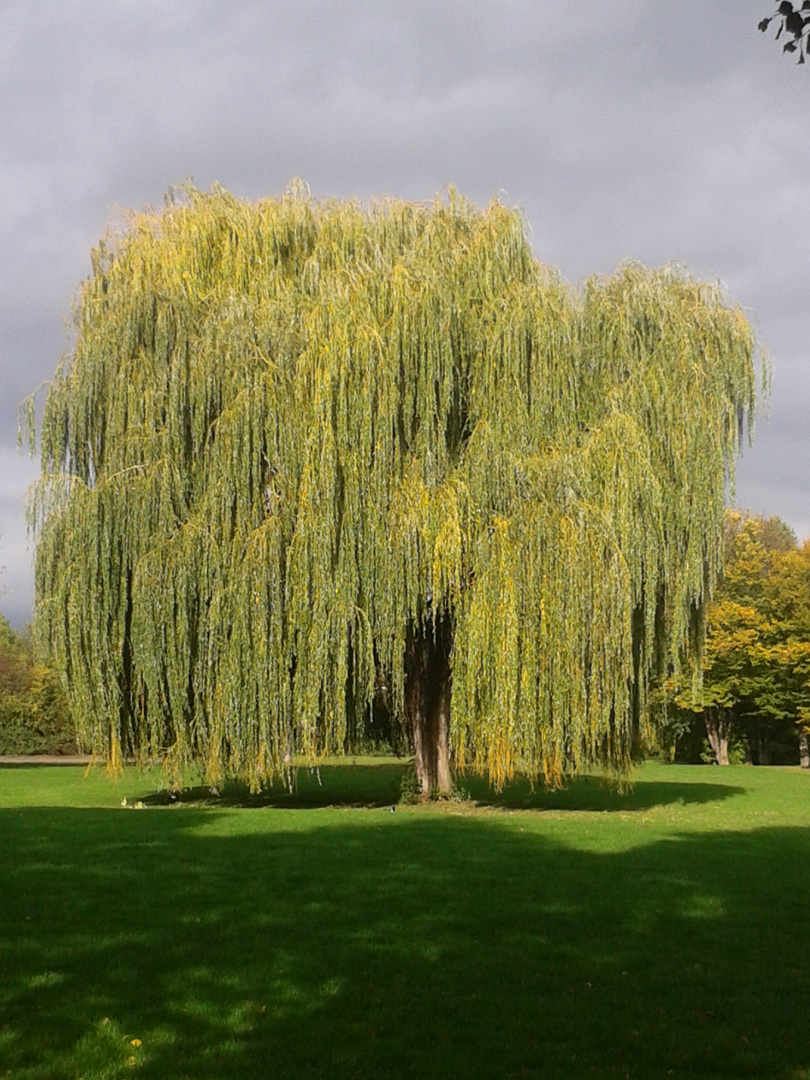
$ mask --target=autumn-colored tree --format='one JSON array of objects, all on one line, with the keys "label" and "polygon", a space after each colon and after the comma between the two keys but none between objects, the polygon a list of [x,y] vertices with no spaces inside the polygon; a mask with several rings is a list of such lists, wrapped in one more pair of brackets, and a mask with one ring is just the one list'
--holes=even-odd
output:
[{"label": "autumn-colored tree", "polygon": [[729,745],[740,703],[749,701],[755,694],[762,677],[761,636],[765,620],[755,608],[729,599],[719,599],[710,606],[708,617],[708,632],[703,661],[704,669],[702,686],[697,690],[690,684],[675,680],[675,703],[679,708],[702,714],[708,740],[717,763],[721,765],[729,765]]},{"label": "autumn-colored tree", "polygon": [[784,552],[777,557],[765,584],[762,607],[769,617],[771,628],[766,658],[775,676],[756,702],[762,712],[775,718],[790,720],[798,733],[801,766],[810,768],[810,748],[807,743],[810,732],[810,541],[806,541],[801,547]]},{"label": "autumn-colored tree", "polygon": [[672,268],[654,272],[632,264],[575,292],[533,258],[519,215],[495,202],[482,212],[455,194],[430,204],[316,202],[299,186],[282,198],[252,204],[190,189],[160,212],[133,215],[129,229],[100,243],[76,306],[76,344],[49,387],[42,429],[42,478],[31,505],[38,526],[36,627],[67,677],[84,739],[115,767],[124,754],[203,764],[212,783],[236,773],[257,789],[299,753],[311,762],[351,745],[362,731],[381,680],[388,687],[393,715],[410,731],[421,790],[449,788],[451,763],[485,772],[499,785],[519,768],[552,784],[566,771],[597,760],[624,770],[646,716],[649,680],[664,660],[699,650],[707,594],[722,562],[723,486],[755,402],[754,339],[746,319],[717,292]]},{"label": "autumn-colored tree", "polygon": [[708,610],[702,686],[687,685],[683,679],[669,681],[678,707],[702,715],[710,745],[718,764],[728,764],[731,734],[747,735],[749,742],[757,742],[757,759],[766,763],[769,729],[787,722],[799,738],[802,764],[809,764],[807,750],[807,725],[810,718],[810,544],[797,549],[795,535],[781,519],[756,517],[729,510],[726,523],[726,570]]}]

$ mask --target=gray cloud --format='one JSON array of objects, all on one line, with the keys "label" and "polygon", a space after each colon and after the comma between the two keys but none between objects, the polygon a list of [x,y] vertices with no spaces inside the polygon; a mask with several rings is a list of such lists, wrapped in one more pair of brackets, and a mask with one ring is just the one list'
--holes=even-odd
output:
[{"label": "gray cloud", "polygon": [[12,451],[0,448],[0,610],[17,626],[23,625],[31,619],[33,580],[32,551],[28,539],[23,512],[25,493],[36,477],[37,470],[32,463],[19,457]]},{"label": "gray cloud", "polygon": [[[771,8],[770,0],[709,0],[693,5],[617,0],[584,8],[542,0],[404,0],[392,6],[373,0],[226,3],[222,0],[127,0],[121,3],[6,0],[0,57],[0,340],[0,448],[14,446],[17,402],[51,373],[68,340],[62,323],[76,285],[89,270],[89,250],[122,207],[161,203],[166,188],[191,174],[200,187],[220,180],[236,194],[250,198],[281,192],[293,175],[305,177],[316,195],[430,197],[450,182],[479,203],[498,193],[524,210],[537,254],[574,282],[632,257],[656,265],[678,259],[700,276],[720,279],[751,315],[774,360],[775,379],[770,418],[739,464],[739,502],[787,518],[802,535],[810,534],[810,488],[802,474],[810,453],[807,292],[810,258],[803,225],[810,194],[810,105],[806,69],[796,68],[755,25]],[[21,519],[4,476],[0,483],[2,551]]]}]

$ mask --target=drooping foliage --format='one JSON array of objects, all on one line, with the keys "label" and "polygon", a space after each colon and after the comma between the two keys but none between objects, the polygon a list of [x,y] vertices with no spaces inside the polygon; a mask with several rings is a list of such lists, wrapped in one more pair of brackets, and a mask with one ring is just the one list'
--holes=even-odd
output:
[{"label": "drooping foliage", "polygon": [[755,404],[754,343],[747,320],[717,292],[678,271],[628,266],[575,292],[533,258],[518,214],[495,202],[482,212],[454,194],[430,204],[317,202],[297,187],[278,200],[244,203],[218,188],[208,195],[192,189],[99,244],[75,308],[75,345],[48,389],[42,429],[42,477],[30,507],[38,528],[37,626],[66,673],[84,739],[115,764],[123,752],[203,762],[212,780],[231,771],[258,785],[284,771],[287,755],[341,751],[358,735],[380,679],[389,686],[394,716],[403,714],[407,634],[442,623],[452,628],[451,748],[457,765],[487,771],[498,785],[518,767],[549,780],[596,758],[623,768],[645,711],[650,674],[667,654],[676,659],[700,647],[702,611],[721,560],[724,490],[745,421]]}]

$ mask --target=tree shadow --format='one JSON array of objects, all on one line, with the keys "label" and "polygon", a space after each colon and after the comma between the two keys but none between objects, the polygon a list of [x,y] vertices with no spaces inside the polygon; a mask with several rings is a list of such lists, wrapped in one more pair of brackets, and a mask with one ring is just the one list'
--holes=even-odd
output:
[{"label": "tree shadow", "polygon": [[212,789],[208,784],[194,783],[185,785],[179,793],[164,787],[157,791],[145,787],[140,799],[147,807],[176,804],[211,807],[256,809],[264,807],[275,809],[312,809],[331,806],[374,809],[389,807],[399,802],[402,779],[408,768],[405,764],[384,761],[380,763],[356,765],[349,764],[327,765],[314,769],[299,767],[293,770],[291,787],[278,779],[260,793],[251,793],[246,784],[229,780],[219,789]]},{"label": "tree shadow", "polygon": [[[712,782],[639,780],[623,785],[606,776],[588,775],[571,779],[560,789],[547,789],[518,776],[499,793],[481,776],[461,776],[458,782],[458,799],[482,807],[511,810],[619,812],[642,812],[657,806],[703,804],[745,794],[746,788],[726,782]],[[303,768],[296,770],[293,788],[288,790],[281,782],[259,794],[251,794],[243,783],[228,782],[215,794],[209,786],[198,784],[186,786],[180,793],[145,788],[139,798],[147,807],[179,803],[187,805],[254,808],[303,809],[332,806],[373,809],[388,808],[399,804],[403,780],[411,771],[411,764],[389,762],[370,765],[333,765],[314,770]]]},{"label": "tree shadow", "polygon": [[43,756],[29,757],[24,760],[14,760],[7,758],[0,759],[0,767],[4,770],[37,770],[45,768],[62,767],[74,767],[79,766],[86,767],[92,763],[90,759],[67,756]]},{"label": "tree shadow", "polygon": [[810,1065],[810,985],[799,932],[806,906],[810,828],[674,836],[618,851],[568,847],[536,817],[403,814],[231,814],[183,807],[138,814],[107,810],[21,809],[0,811],[0,851],[4,873],[0,1000],[0,1058],[25,1080],[121,1077],[132,1062],[142,1080],[235,1080],[247,1077],[591,1077],[801,1077]]},{"label": "tree shadow", "polygon": [[667,781],[635,780],[624,785],[607,776],[587,775],[571,779],[560,789],[547,789],[535,786],[525,779],[517,779],[499,793],[490,788],[484,780],[478,777],[464,778],[461,784],[478,804],[510,809],[609,812],[639,812],[649,810],[657,806],[699,804],[723,800],[745,794],[745,787],[721,782]]}]

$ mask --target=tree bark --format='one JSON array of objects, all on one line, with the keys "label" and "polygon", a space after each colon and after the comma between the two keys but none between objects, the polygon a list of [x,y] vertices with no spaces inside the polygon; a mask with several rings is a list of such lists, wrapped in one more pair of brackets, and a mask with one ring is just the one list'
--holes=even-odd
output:
[{"label": "tree bark", "polygon": [[434,794],[447,795],[453,790],[449,758],[449,736],[451,681],[450,655],[452,644],[452,630],[450,618],[445,615],[435,620],[431,618],[417,628],[409,628],[406,645],[405,698],[406,717],[413,737],[417,780],[424,800]]},{"label": "tree bark", "polygon": [[810,741],[806,731],[802,731],[799,735],[800,764],[802,768],[810,769]]},{"label": "tree bark", "polygon": [[731,728],[731,722],[727,717],[724,710],[718,708],[715,715],[714,711],[707,708],[704,713],[704,718],[708,739],[718,765],[729,765],[728,750],[728,745]]}]

